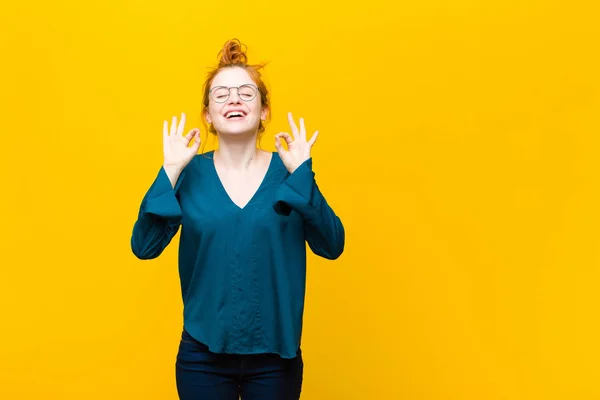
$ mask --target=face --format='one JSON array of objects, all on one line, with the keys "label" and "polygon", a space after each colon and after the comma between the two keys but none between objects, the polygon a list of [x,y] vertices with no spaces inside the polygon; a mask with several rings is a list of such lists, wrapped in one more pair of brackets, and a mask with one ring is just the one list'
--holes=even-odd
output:
[{"label": "face", "polygon": [[[261,120],[265,120],[267,113],[267,109],[262,107],[260,94],[256,85],[246,71],[241,68],[236,67],[223,69],[214,77],[211,87],[212,91],[209,102],[208,112],[206,116],[207,122],[213,125],[219,135],[233,135],[256,134]],[[228,95],[227,90],[219,87],[231,88]],[[256,94],[252,99],[252,93]],[[248,87],[243,85],[253,85]]]}]

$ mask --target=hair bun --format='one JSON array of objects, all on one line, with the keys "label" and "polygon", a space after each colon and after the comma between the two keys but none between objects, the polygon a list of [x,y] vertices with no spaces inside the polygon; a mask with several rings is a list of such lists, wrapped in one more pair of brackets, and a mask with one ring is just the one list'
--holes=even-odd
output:
[{"label": "hair bun", "polygon": [[237,39],[232,39],[227,41],[224,45],[222,49],[219,53],[219,67],[229,66],[236,65],[247,65],[247,58],[246,51],[242,48],[246,47]]}]

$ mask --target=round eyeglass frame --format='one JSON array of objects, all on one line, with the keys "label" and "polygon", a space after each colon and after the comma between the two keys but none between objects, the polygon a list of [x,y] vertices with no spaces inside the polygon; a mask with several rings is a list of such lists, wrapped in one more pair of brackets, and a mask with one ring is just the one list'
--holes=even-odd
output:
[{"label": "round eyeglass frame", "polygon": [[[252,84],[242,84],[244,85],[230,87],[224,86],[216,86],[210,89],[209,93],[212,100],[217,103],[224,103],[230,98],[231,94],[231,89],[237,89],[238,93],[238,97],[243,101],[248,102],[254,100],[258,94],[259,90],[257,86]],[[251,87],[254,91],[254,96],[250,99],[243,99],[239,94],[239,90],[243,87]],[[217,89],[228,89],[228,94],[226,98],[221,101],[216,100],[213,96],[213,91]]]}]

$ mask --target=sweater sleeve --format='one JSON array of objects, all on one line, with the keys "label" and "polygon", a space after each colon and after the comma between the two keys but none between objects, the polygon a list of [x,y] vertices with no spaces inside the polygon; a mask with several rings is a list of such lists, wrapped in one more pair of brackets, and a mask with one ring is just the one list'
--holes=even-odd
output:
[{"label": "sweater sleeve", "polygon": [[180,228],[182,217],[182,213],[177,196],[177,192],[184,177],[185,171],[181,173],[174,189],[163,167],[161,167],[154,181],[145,195],[140,206],[137,219],[134,224],[131,239],[131,248],[134,255],[140,259],[152,259],[158,257],[167,246]]},{"label": "sweater sleeve", "polygon": [[312,157],[300,165],[282,184],[277,191],[273,208],[279,215],[289,215],[292,210],[298,213],[304,220],[305,232],[305,237],[311,249],[315,254],[328,259],[336,259],[343,253],[345,242],[345,232],[342,222],[329,205],[318,187],[314,178],[315,174],[312,169]]}]

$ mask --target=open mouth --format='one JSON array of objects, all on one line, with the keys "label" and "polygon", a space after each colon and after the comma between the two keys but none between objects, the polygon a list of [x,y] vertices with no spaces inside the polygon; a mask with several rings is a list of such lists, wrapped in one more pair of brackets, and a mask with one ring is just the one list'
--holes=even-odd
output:
[{"label": "open mouth", "polygon": [[240,120],[244,118],[246,114],[240,111],[231,111],[226,114],[225,113],[225,118],[229,120]]}]

